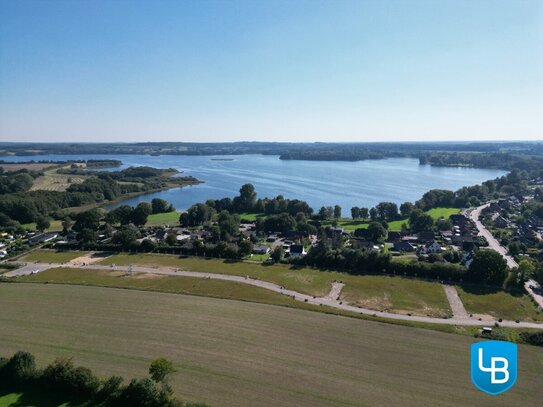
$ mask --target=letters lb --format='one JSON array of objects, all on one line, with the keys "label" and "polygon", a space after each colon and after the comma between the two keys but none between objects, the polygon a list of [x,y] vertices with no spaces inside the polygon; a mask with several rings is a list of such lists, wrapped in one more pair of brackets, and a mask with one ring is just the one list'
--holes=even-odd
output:
[{"label": "letters lb", "polygon": [[475,343],[471,345],[471,375],[472,381],[478,389],[491,395],[497,395],[503,393],[511,388],[515,383],[517,379],[517,345],[510,342],[489,340]]}]

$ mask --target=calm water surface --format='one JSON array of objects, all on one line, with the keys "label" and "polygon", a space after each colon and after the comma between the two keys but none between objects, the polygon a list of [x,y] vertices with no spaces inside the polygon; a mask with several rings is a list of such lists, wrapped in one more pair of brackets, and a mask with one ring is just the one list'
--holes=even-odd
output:
[{"label": "calm water surface", "polygon": [[160,168],[174,168],[205,182],[200,185],[174,189],[136,197],[122,202],[132,205],[158,197],[168,200],[179,210],[187,209],[192,204],[212,198],[234,197],[243,183],[253,183],[260,197],[273,197],[280,194],[288,198],[298,198],[306,201],[316,210],[322,206],[339,204],[343,209],[344,215],[349,216],[351,206],[371,207],[382,201],[390,201],[398,203],[417,200],[427,191],[435,188],[455,190],[463,186],[476,184],[504,175],[505,171],[488,169],[437,167],[419,164],[417,159],[399,158],[353,162],[335,161],[313,161],[279,160],[278,156],[249,155],[231,156],[176,156],[120,155],[116,156],[100,155],[48,155],[25,157],[21,156],[0,158],[6,161],[90,159],[120,159],[123,163],[122,168],[145,165]]}]

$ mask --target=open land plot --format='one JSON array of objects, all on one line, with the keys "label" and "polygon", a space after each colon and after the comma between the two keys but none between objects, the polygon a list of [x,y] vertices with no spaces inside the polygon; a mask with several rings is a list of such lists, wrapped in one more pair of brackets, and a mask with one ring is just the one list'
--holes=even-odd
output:
[{"label": "open land plot", "polygon": [[[60,231],[63,229],[62,222],[61,220],[56,220],[52,219],[51,221],[50,219],[50,225],[48,229],[45,231]],[[32,223],[22,224],[23,229],[33,230],[37,230],[36,228],[37,226],[35,222]]]},{"label": "open land plot", "polygon": [[267,265],[239,262],[231,262],[213,259],[191,258],[181,258],[176,256],[162,255],[114,255],[99,263],[106,264],[126,265],[130,264],[155,267],[160,266],[179,268],[183,270],[245,276],[274,283],[299,292],[320,297],[327,296],[333,281],[341,281],[346,284],[341,299],[353,304],[376,310],[388,309],[394,312],[414,313],[418,315],[445,316],[450,315],[450,308],[441,285],[437,283],[397,277],[377,276],[355,276],[344,273],[329,271],[324,271],[308,268],[293,268],[282,265]]},{"label": "open land plot", "polygon": [[536,321],[543,321],[543,313],[538,313],[534,304],[527,294],[520,294],[514,295],[504,291],[498,291],[481,287],[468,285],[464,286],[457,286],[458,295],[462,301],[467,312],[474,314],[487,314],[496,318],[500,318],[512,320],[518,319],[527,321],[531,320]]},{"label": "open land plot", "polygon": [[56,169],[46,170],[43,176],[41,176],[34,180],[31,190],[65,191],[70,185],[81,183],[90,176],[81,175],[59,174]]},{"label": "open land plot", "polygon": [[61,264],[66,263],[70,261],[79,257],[83,256],[89,252],[81,251],[70,251],[60,252],[53,250],[38,249],[30,252],[19,259],[19,260],[24,261],[42,263],[56,263]]},{"label": "open land plot", "polygon": [[179,221],[180,213],[175,211],[170,212],[154,214],[149,215],[145,226],[164,226],[168,225],[171,226],[178,225]]},{"label": "open land plot", "polygon": [[[365,229],[369,226],[369,221],[365,220],[355,220],[348,218],[341,218],[337,221],[338,223],[338,227],[341,227],[349,231],[353,231],[359,228]],[[457,208],[451,208],[442,207],[438,208],[434,208],[426,212],[430,215],[436,220],[440,218],[444,218],[448,219],[450,215],[459,213],[461,209]],[[404,219],[397,220],[388,223],[389,227],[389,231],[401,231],[403,224],[408,225],[408,219],[406,218]],[[332,224],[328,220],[322,223],[325,225]]]},{"label": "open land plot", "polygon": [[216,406],[364,406],[374,405],[439,406],[475,405],[480,406],[517,406],[538,405],[542,396],[543,349],[530,346],[519,346],[519,373],[516,385],[501,397],[491,397],[477,390],[469,379],[469,347],[474,338],[274,306],[208,298],[93,287],[33,284],[0,284],[0,326],[4,327],[0,344],[0,355],[10,355],[22,348],[35,354],[40,365],[48,364],[57,357],[73,357],[76,364],[86,365],[102,376],[117,374],[127,378],[145,376],[151,360],[159,356],[171,359],[179,372],[173,375],[171,383],[177,395],[187,400],[201,400]]},{"label": "open land plot", "polygon": [[50,163],[0,163],[0,167],[3,168],[5,172],[13,172],[18,171],[22,169],[26,169],[30,171],[41,171],[50,167],[58,166],[60,164]]},{"label": "open land plot", "polygon": [[442,286],[438,283],[399,277],[377,276],[362,276],[349,279],[341,294],[341,299],[350,304],[366,308],[381,310],[397,313],[410,313],[435,317],[451,316],[451,310]]}]

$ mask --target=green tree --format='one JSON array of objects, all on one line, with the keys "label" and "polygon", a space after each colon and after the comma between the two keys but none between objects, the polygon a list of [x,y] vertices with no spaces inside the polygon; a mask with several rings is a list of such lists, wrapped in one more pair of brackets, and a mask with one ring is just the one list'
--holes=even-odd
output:
[{"label": "green tree", "polygon": [[379,222],[371,222],[368,226],[367,230],[368,236],[368,238],[372,241],[377,243],[381,243],[385,241],[387,237],[387,231],[383,225]]},{"label": "green tree", "polygon": [[36,221],[36,227],[38,231],[42,232],[50,227],[50,219],[44,216],[39,216]]},{"label": "green tree", "polygon": [[172,205],[172,204],[165,200],[159,198],[155,198],[151,201],[152,211],[153,214],[170,212],[174,209]]},{"label": "green tree", "polygon": [[158,383],[163,383],[167,382],[168,376],[171,374],[177,372],[173,365],[173,362],[165,358],[156,358],[151,364],[149,369],[149,373],[152,379],[153,380]]},{"label": "green tree", "polygon": [[334,217],[336,218],[340,218],[341,216],[342,209],[341,206],[337,205],[335,205],[334,208]]},{"label": "green tree", "polygon": [[355,206],[351,208],[351,216],[353,220],[355,219],[359,219],[360,217],[360,208],[356,206]]},{"label": "green tree", "polygon": [[277,263],[280,262],[284,255],[284,250],[281,245],[277,245],[272,251],[270,257],[273,261]]},{"label": "green tree", "polygon": [[253,247],[253,243],[249,240],[242,240],[238,242],[239,252],[242,257],[250,255],[252,251]]},{"label": "green tree", "polygon": [[432,217],[428,214],[417,208],[411,211],[409,219],[410,228],[413,233],[418,233],[424,231],[428,231],[432,229],[434,222]]},{"label": "green tree", "polygon": [[496,285],[502,285],[507,275],[507,269],[508,269],[506,260],[497,252],[493,250],[479,250],[475,252],[473,260],[469,267],[468,278],[475,282]]},{"label": "green tree", "polygon": [[174,233],[170,233],[166,235],[165,241],[169,246],[173,246],[177,244],[177,235]]},{"label": "green tree", "polygon": [[92,209],[87,211],[82,212],[76,215],[75,220],[75,224],[73,225],[73,229],[78,232],[86,229],[97,230],[100,224],[101,212],[97,209]]}]

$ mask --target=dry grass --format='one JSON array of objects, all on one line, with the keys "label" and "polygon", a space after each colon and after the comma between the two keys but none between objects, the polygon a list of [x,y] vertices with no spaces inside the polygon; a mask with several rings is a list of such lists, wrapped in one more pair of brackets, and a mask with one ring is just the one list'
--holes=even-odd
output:
[{"label": "dry grass", "polygon": [[473,338],[274,306],[217,299],[126,290],[47,284],[1,284],[0,289],[0,322],[1,330],[0,354],[9,355],[21,348],[33,352],[42,366],[59,356],[71,357],[102,375],[118,374],[128,378],[145,376],[151,360],[159,356],[172,359],[179,372],[172,377],[172,384],[177,394],[187,400],[201,400],[216,406],[386,406],[390,405],[413,406],[519,406],[538,405],[541,399],[541,378],[543,374],[543,348],[519,346],[519,379],[512,390],[498,397],[490,397],[475,389],[469,378],[469,348]]}]

